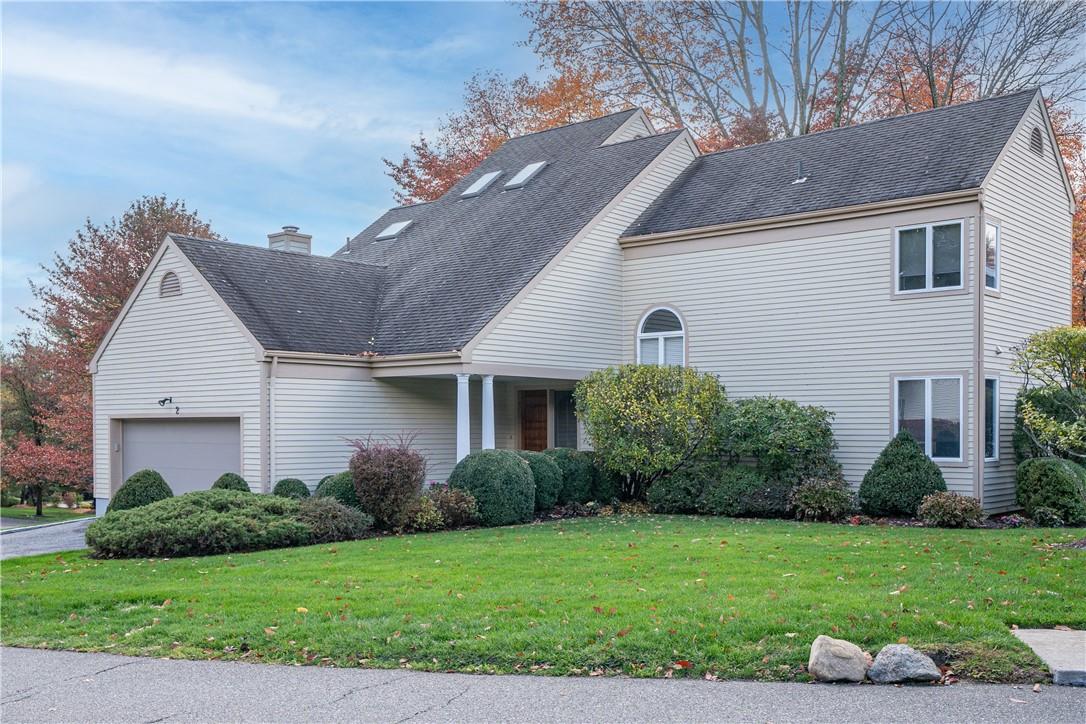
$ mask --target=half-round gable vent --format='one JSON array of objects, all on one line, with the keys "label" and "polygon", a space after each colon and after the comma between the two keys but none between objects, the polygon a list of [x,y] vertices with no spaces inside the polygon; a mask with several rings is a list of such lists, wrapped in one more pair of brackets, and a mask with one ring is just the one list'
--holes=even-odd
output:
[{"label": "half-round gable vent", "polygon": [[173,272],[167,272],[163,277],[160,284],[160,297],[178,296],[181,295],[181,285],[179,277]]},{"label": "half-round gable vent", "polygon": [[1033,152],[1039,155],[1042,155],[1044,150],[1044,142],[1042,132],[1039,127],[1034,127],[1031,132],[1030,141],[1030,147]]}]

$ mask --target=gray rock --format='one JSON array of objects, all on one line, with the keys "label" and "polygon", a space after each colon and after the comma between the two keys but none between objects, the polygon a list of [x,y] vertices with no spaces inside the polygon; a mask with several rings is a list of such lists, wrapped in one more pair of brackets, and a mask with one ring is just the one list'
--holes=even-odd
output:
[{"label": "gray rock", "polygon": [[808,666],[808,672],[818,681],[832,682],[837,681],[862,682],[871,663],[870,656],[857,646],[847,641],[821,635],[812,643]]},{"label": "gray rock", "polygon": [[941,673],[931,658],[906,645],[900,644],[891,644],[884,647],[878,654],[868,672],[869,679],[877,683],[888,683],[923,682],[937,681],[941,679]]}]

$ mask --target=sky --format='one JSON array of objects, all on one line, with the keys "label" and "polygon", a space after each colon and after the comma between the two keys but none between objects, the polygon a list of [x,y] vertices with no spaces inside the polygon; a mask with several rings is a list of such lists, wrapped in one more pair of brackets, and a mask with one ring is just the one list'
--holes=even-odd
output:
[{"label": "sky", "polygon": [[529,30],[517,7],[507,3],[84,3],[72,4],[4,3],[0,9],[0,112],[2,313],[0,335],[5,340],[30,323],[18,310],[32,304],[28,279],[42,280],[40,266],[61,250],[86,218],[105,223],[142,195],[163,193],[183,200],[231,241],[264,245],[268,233],[290,223],[313,235],[314,253],[329,254],[395,202],[382,158],[399,159],[420,132],[432,132],[443,115],[460,107],[463,83],[476,71],[499,70],[509,75],[540,73],[530,49],[519,46]]}]

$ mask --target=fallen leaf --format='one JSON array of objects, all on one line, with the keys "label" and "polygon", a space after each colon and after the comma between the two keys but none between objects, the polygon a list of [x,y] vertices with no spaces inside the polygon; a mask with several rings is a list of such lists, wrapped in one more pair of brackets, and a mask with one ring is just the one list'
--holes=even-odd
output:
[{"label": "fallen leaf", "polygon": [[305,607],[301,607],[301,606],[296,608],[296,612],[302,614],[307,614],[309,610]]},{"label": "fallen leaf", "polygon": [[1035,683],[1032,690],[1035,693],[1040,693],[1041,691],[1041,686],[1039,683]]},{"label": "fallen leaf", "polygon": [[687,660],[679,660],[674,663],[674,667],[677,669],[688,669],[692,668],[692,663]]}]

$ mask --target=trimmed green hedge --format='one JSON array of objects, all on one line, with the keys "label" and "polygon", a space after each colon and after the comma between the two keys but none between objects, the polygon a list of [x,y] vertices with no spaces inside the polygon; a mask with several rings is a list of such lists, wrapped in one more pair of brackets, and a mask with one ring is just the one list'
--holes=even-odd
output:
[{"label": "trimmed green hedge", "polygon": [[589,453],[571,448],[551,448],[542,452],[557,464],[562,474],[562,486],[558,496],[557,503],[561,505],[572,503],[586,503],[592,500],[595,473],[594,460]]},{"label": "trimmed green hedge", "polygon": [[924,496],[948,490],[941,470],[925,453],[909,432],[902,430],[883,450],[863,478],[858,495],[860,506],[864,513],[875,516],[900,516],[915,517]]},{"label": "trimmed green hedge", "polygon": [[766,478],[759,470],[743,465],[735,465],[724,468],[718,477],[707,486],[698,503],[700,513],[733,517],[779,518],[789,514],[789,494],[792,486],[789,482]]},{"label": "trimmed green hedge", "polygon": [[535,485],[535,511],[548,511],[555,507],[563,485],[563,477],[561,469],[552,457],[541,452],[529,451],[517,451],[518,455],[528,462]]},{"label": "trimmed green hedge", "polygon": [[302,480],[295,478],[284,478],[276,483],[273,489],[273,495],[300,500],[310,497],[310,492],[308,487]]},{"label": "trimmed green hedge", "polygon": [[453,470],[448,481],[449,487],[466,491],[475,498],[481,524],[485,526],[499,526],[531,521],[535,505],[535,485],[529,463],[513,451],[492,449],[473,452],[460,461]]},{"label": "trimmed green hedge", "polygon": [[214,483],[211,489],[216,490],[231,490],[239,492],[251,492],[247,482],[239,475],[235,473],[223,473]]},{"label": "trimmed green hedge", "polygon": [[352,476],[348,470],[340,473],[327,476],[320,481],[313,495],[317,497],[333,497],[346,506],[361,510],[361,506],[358,500]]},{"label": "trimmed green hedge", "polygon": [[173,492],[160,474],[156,471],[149,469],[144,469],[132,474],[118,490],[111,500],[107,508],[107,513],[132,509],[144,506],[157,501],[173,497]]},{"label": "trimmed green hedge", "polygon": [[1019,465],[1017,471],[1017,501],[1031,518],[1051,520],[1054,514],[1065,524],[1074,526],[1086,524],[1086,468],[1068,460],[1052,457],[1028,459]]},{"label": "trimmed green hedge", "polygon": [[362,538],[373,526],[373,518],[361,511],[347,506],[332,497],[311,497],[300,501],[296,518],[310,529],[311,543],[328,543]]}]

